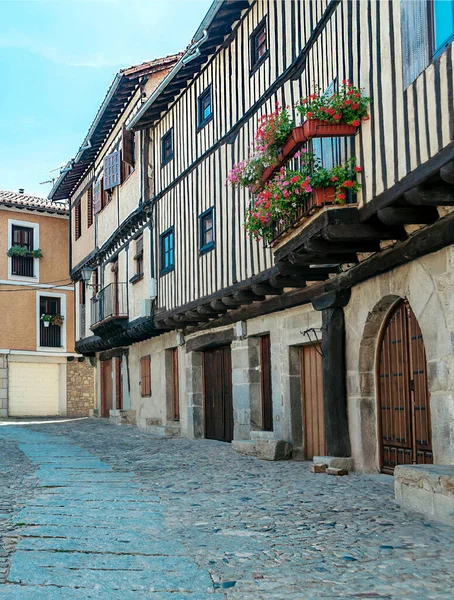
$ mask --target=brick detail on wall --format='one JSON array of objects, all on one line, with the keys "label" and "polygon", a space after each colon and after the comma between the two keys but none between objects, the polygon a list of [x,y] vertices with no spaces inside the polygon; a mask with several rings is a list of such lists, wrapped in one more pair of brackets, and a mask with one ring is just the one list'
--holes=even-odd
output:
[{"label": "brick detail on wall", "polygon": [[0,417],[7,417],[7,405],[8,383],[7,356],[0,354]]},{"label": "brick detail on wall", "polygon": [[88,359],[85,358],[83,362],[76,360],[67,363],[67,416],[88,416],[91,409],[95,408],[94,380],[95,374],[95,370],[91,365]]}]

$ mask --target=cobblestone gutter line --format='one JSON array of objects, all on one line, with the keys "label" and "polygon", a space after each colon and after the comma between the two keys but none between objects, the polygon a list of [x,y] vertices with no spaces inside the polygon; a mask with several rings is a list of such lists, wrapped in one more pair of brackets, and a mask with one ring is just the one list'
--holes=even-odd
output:
[{"label": "cobblestone gutter line", "polygon": [[17,544],[20,528],[17,524],[16,515],[36,493],[38,480],[35,475],[35,468],[32,462],[19,449],[14,441],[2,436],[2,430],[0,426],[0,584],[5,583],[9,573],[11,557]]}]

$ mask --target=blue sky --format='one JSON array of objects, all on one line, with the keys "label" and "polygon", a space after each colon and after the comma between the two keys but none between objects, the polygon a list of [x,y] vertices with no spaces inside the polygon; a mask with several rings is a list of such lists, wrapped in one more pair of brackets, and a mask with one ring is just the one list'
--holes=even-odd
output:
[{"label": "blue sky", "polygon": [[31,194],[47,196],[52,185],[40,185],[40,182],[50,179],[51,171],[74,156],[116,72],[121,68],[177,52],[186,47],[211,4],[211,0],[0,0],[0,189],[15,191],[21,187]]}]

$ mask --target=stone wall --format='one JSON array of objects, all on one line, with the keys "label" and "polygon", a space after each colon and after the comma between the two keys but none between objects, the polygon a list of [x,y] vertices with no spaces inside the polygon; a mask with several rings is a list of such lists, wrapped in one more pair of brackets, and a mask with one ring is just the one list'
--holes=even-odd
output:
[{"label": "stone wall", "polygon": [[0,355],[0,417],[7,417],[7,406],[8,384],[7,355]]},{"label": "stone wall", "polygon": [[94,385],[95,375],[95,370],[86,357],[82,363],[77,359],[67,363],[67,416],[89,416],[90,410],[95,408],[95,389]]}]

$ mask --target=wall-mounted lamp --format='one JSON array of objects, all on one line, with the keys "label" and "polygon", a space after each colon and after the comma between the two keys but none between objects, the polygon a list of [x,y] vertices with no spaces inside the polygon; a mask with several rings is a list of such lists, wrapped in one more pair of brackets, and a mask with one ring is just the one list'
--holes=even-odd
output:
[{"label": "wall-mounted lamp", "polygon": [[91,279],[93,271],[94,270],[88,267],[84,267],[81,271],[81,274],[83,282],[88,286],[90,285],[89,283]]}]

